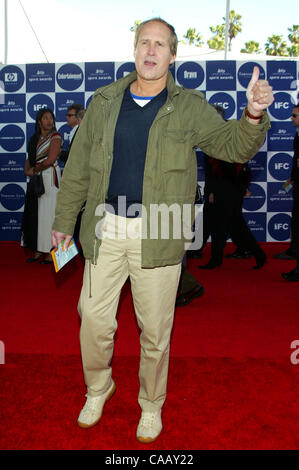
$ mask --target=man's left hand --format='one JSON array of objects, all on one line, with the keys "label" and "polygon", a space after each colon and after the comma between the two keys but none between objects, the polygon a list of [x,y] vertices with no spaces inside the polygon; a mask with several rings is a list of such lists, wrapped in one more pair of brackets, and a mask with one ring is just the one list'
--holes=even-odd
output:
[{"label": "man's left hand", "polygon": [[274,96],[272,90],[272,88],[269,84],[267,80],[259,80],[259,66],[254,66],[253,73],[246,92],[246,96],[248,101],[248,105],[247,105],[249,113],[256,116],[260,115],[264,109],[268,108],[272,104],[274,100]]}]

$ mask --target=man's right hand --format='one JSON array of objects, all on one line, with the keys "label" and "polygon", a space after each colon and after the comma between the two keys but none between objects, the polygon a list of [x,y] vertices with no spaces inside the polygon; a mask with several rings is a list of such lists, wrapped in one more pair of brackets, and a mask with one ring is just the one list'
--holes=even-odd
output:
[{"label": "man's right hand", "polygon": [[67,251],[68,246],[72,238],[72,236],[53,230],[52,231],[52,246],[56,248],[57,248],[59,244],[63,241],[64,242],[63,246],[65,251]]}]

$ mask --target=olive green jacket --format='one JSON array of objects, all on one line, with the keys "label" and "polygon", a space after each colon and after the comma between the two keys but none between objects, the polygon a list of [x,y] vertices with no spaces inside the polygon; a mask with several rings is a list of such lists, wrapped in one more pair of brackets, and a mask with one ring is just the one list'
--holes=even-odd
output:
[{"label": "olive green jacket", "polygon": [[[150,129],[147,148],[143,185],[143,203],[142,222],[143,228],[142,251],[142,267],[162,266],[180,263],[184,253],[185,238],[176,234],[172,229],[173,216],[171,210],[169,237],[161,229],[161,212],[157,219],[151,219],[150,213],[151,207],[174,206],[180,209],[194,203],[197,180],[197,164],[195,150],[196,146],[210,156],[230,162],[246,162],[255,155],[265,140],[266,133],[270,126],[266,112],[258,125],[253,125],[247,121],[243,113],[240,121],[234,120],[224,121],[212,106],[208,104],[202,93],[177,86],[169,71],[167,81],[168,97],[166,102],[159,110]],[[86,200],[86,206],[81,220],[80,240],[85,258],[90,259],[95,265],[101,240],[97,237],[96,232],[103,215],[102,207],[107,193],[113,157],[114,132],[124,92],[130,83],[136,80],[136,71],[123,78],[96,91],[78,131],[63,173],[57,199],[56,216],[53,226],[54,230],[71,235],[82,204]],[[151,225],[151,220],[158,220],[158,228]]]}]

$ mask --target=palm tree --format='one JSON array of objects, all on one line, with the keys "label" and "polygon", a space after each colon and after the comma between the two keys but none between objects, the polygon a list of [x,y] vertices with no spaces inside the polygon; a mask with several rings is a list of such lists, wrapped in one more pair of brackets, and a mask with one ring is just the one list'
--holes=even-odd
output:
[{"label": "palm tree", "polygon": [[203,43],[202,38],[203,37],[199,34],[201,33],[197,33],[195,28],[189,28],[187,31],[187,32],[183,37],[188,40],[188,44],[190,45],[194,44],[199,47],[201,47]]},{"label": "palm tree", "polygon": [[245,42],[245,48],[243,48],[239,51],[242,53],[256,54],[260,54],[262,51],[260,48],[259,43],[252,40]]},{"label": "palm tree", "polygon": [[283,40],[281,35],[273,35],[270,37],[268,37],[265,47],[266,55],[273,56],[288,56],[287,43]]},{"label": "palm tree", "polygon": [[141,22],[141,20],[135,20],[134,22],[134,26],[130,27],[130,31],[133,32],[135,32],[137,28]]},{"label": "palm tree", "polygon": [[[229,27],[228,31],[229,43],[229,51],[231,51],[231,47],[232,39],[234,39],[238,33],[242,31],[242,24],[240,20],[242,16],[238,14],[233,10],[232,9],[229,13]],[[223,17],[224,22],[226,21],[226,17]]]},{"label": "palm tree", "polygon": [[288,38],[291,43],[291,45],[288,49],[289,55],[293,57],[298,57],[299,55],[299,25],[293,25],[293,27],[292,28],[288,28],[289,33]]},{"label": "palm tree", "polygon": [[210,27],[210,31],[215,34],[212,38],[207,41],[208,46],[212,49],[223,50],[225,49],[225,25],[218,25],[215,27]]}]

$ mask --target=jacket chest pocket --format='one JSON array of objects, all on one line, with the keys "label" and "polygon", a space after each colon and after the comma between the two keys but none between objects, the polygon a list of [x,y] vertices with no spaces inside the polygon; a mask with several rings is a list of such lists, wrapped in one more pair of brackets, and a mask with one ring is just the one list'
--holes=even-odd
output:
[{"label": "jacket chest pocket", "polygon": [[196,175],[197,170],[195,160],[194,152],[191,145],[192,130],[173,129],[169,129],[163,134],[162,151],[162,164],[161,166],[165,198],[172,201],[176,200],[182,202],[194,198],[195,193],[194,184],[197,178]]},{"label": "jacket chest pocket", "polygon": [[162,144],[162,172],[175,171],[179,172],[184,171],[189,168],[189,163],[190,153],[188,152],[189,142],[188,142],[191,136],[191,131],[187,131],[179,129],[169,129],[164,132]]},{"label": "jacket chest pocket", "polygon": [[92,143],[92,148],[91,146],[89,165],[91,169],[96,171],[98,172],[102,172],[104,168],[104,152],[103,139],[99,138]]}]

